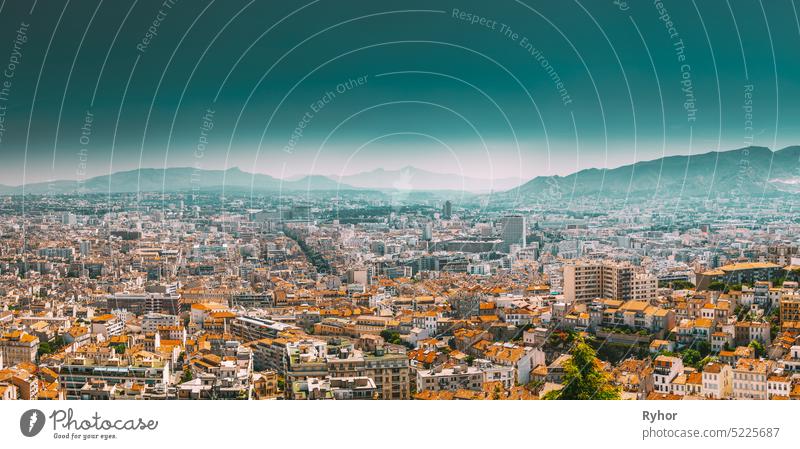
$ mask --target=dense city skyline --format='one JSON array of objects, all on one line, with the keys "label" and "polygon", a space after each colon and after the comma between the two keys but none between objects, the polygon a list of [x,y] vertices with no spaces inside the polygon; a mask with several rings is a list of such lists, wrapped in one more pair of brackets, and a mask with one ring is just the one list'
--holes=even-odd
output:
[{"label": "dense city skyline", "polygon": [[[785,442],[795,439],[791,409],[775,401],[800,400],[800,139],[800,20],[793,0],[522,1],[428,0],[349,1],[159,0],[65,2],[0,2],[0,402],[3,441],[105,441],[169,441],[159,419],[185,444],[223,434],[229,447],[241,435],[281,444],[296,423],[318,431],[302,441],[352,449],[361,441],[429,442],[435,445],[464,446],[452,434],[470,434],[472,447],[515,442],[510,430],[517,421],[533,425],[516,433],[522,444],[578,444],[570,432],[624,446],[630,433],[647,440]],[[512,401],[483,423],[505,434],[485,444],[465,425],[476,409],[460,406],[431,415],[428,400]],[[350,419],[317,419],[312,406],[287,402],[337,401],[337,418],[357,401],[403,401],[372,425],[359,406]],[[434,436],[395,437],[398,414],[438,418]],[[216,400],[261,402],[258,413],[242,416],[240,407],[171,405]],[[599,409],[576,401],[673,401]],[[723,414],[699,402],[727,400]]]}]

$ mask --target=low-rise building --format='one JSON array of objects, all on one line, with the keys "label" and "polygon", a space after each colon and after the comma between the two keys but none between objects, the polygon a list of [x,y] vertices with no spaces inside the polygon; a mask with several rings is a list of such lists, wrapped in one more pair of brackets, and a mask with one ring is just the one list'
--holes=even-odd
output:
[{"label": "low-rise building", "polygon": [[725,399],[730,397],[733,392],[732,383],[733,373],[730,365],[718,362],[709,362],[703,367],[702,376],[702,388],[701,393],[703,397],[714,399]]},{"label": "low-rise building", "polygon": [[475,367],[463,365],[458,365],[450,367],[444,367],[440,366],[427,370],[417,370],[417,391],[455,391],[461,389],[478,391],[482,390],[484,382],[484,373],[479,369]]},{"label": "low-rise building", "polygon": [[672,383],[675,378],[684,371],[683,361],[679,358],[661,355],[656,358],[653,363],[653,379],[654,391],[658,393],[673,393]]},{"label": "low-rise building", "polygon": [[733,370],[733,395],[735,399],[768,399],[768,377],[771,371],[772,365],[770,361],[759,359],[743,358],[738,361],[736,366]]},{"label": "low-rise building", "polygon": [[0,336],[0,358],[6,366],[13,366],[20,363],[26,362],[31,363],[35,362],[39,346],[39,340],[37,337],[19,330],[9,332],[5,333]]}]

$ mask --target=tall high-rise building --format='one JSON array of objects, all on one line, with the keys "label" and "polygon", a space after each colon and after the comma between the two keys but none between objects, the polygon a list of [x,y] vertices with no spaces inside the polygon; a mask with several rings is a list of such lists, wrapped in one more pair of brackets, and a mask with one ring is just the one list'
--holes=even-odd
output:
[{"label": "tall high-rise building", "polygon": [[84,240],[79,243],[79,251],[81,255],[85,257],[89,255],[91,251],[91,241]]},{"label": "tall high-rise building", "polygon": [[501,234],[503,242],[504,251],[509,251],[512,245],[518,245],[523,249],[526,245],[526,221],[524,215],[509,215],[501,218]]},{"label": "tall high-rise building", "polygon": [[565,301],[569,303],[577,301],[590,301],[597,298],[606,298],[624,300],[650,300],[655,299],[657,291],[657,277],[641,272],[637,272],[636,268],[630,264],[605,261],[578,261],[564,266],[563,275]]},{"label": "tall high-rise building", "polygon": [[566,303],[571,303],[577,301],[590,301],[596,298],[603,297],[602,281],[603,281],[602,263],[595,261],[587,262],[579,261],[572,264],[564,265],[563,270],[564,294]]},{"label": "tall high-rise building", "polygon": [[426,223],[423,225],[422,234],[422,240],[425,241],[431,241],[432,239],[432,227],[431,223]]},{"label": "tall high-rise building", "polygon": [[61,218],[61,222],[63,225],[72,226],[76,224],[77,223],[77,219],[75,214],[68,212],[63,212]]},{"label": "tall high-rise building", "polygon": [[452,205],[451,201],[447,200],[444,204],[443,211],[443,218],[449,219],[452,215]]}]

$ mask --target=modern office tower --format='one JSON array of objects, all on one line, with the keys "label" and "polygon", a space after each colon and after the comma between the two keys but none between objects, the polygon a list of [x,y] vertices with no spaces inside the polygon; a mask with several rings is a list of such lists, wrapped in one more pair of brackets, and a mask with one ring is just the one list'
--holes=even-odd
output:
[{"label": "modern office tower", "polygon": [[520,215],[511,215],[501,218],[501,234],[505,251],[509,251],[512,245],[518,245],[523,249],[526,245],[526,221],[524,216]]},{"label": "modern office tower", "polygon": [[422,234],[422,240],[427,241],[431,241],[432,239],[432,225],[429,223],[425,223],[423,227]]},{"label": "modern office tower", "polygon": [[79,249],[80,255],[85,257],[89,255],[91,251],[91,242],[89,241],[84,241],[86,240],[79,242]]},{"label": "modern office tower", "polygon": [[75,214],[68,212],[64,212],[61,217],[61,223],[64,225],[71,226],[76,224],[77,223],[77,219],[75,215]]},{"label": "modern office tower", "polygon": [[451,201],[447,200],[444,205],[443,210],[443,218],[447,219],[451,218],[452,214],[452,205]]},{"label": "modern office tower", "polygon": [[604,261],[576,261],[563,267],[565,301],[569,303],[577,301],[590,301],[597,298],[606,298],[624,300],[643,300],[648,301],[656,298],[658,277],[637,271],[635,267],[629,264]]}]

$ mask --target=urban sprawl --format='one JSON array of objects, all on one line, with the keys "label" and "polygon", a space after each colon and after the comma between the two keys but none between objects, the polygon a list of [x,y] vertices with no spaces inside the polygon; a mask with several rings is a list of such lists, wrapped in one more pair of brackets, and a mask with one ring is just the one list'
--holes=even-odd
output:
[{"label": "urban sprawl", "polygon": [[194,192],[146,194],[0,196],[0,399],[219,399],[362,400],[652,399],[800,399],[800,224],[792,198],[684,199],[672,207],[655,200],[576,199],[568,204],[501,205],[434,196],[396,200],[352,193],[261,196]]}]

